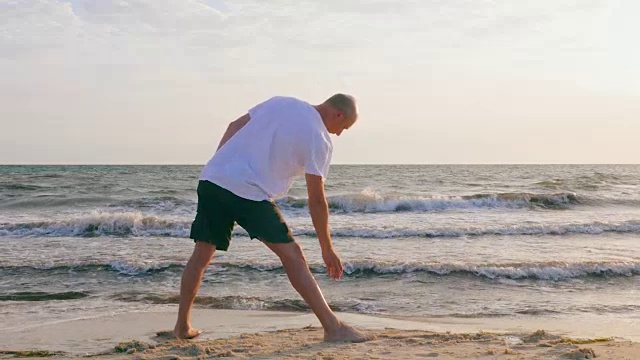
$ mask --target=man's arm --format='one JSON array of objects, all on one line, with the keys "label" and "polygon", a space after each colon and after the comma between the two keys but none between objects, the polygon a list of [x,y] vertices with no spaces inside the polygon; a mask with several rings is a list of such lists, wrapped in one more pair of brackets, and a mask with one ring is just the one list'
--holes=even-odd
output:
[{"label": "man's arm", "polygon": [[247,113],[234,121],[230,123],[225,133],[222,138],[216,151],[218,150],[230,139],[243,127],[248,123],[250,119],[250,115]]},{"label": "man's arm", "polygon": [[333,248],[330,235],[328,203],[327,202],[324,189],[324,181],[322,177],[317,175],[305,174],[308,194],[308,205],[313,224],[316,231],[322,252],[323,259],[326,265],[329,276],[335,279],[341,278],[343,274],[343,267],[340,259]]}]

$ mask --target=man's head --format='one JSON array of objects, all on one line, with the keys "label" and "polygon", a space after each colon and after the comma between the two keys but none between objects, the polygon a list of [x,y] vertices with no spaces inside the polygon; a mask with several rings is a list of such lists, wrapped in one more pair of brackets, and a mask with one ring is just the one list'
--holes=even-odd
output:
[{"label": "man's head", "polygon": [[349,129],[357,120],[358,116],[358,108],[354,97],[340,93],[332,96],[323,103],[316,106],[329,133],[334,134],[339,136],[345,129]]}]

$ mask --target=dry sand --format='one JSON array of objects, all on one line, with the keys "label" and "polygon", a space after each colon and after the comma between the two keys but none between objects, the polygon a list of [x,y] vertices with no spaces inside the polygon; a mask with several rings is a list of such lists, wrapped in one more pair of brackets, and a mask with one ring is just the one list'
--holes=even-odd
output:
[{"label": "dry sand", "polygon": [[284,330],[263,334],[244,334],[227,339],[200,342],[172,340],[156,344],[147,344],[135,341],[119,344],[113,352],[104,357],[109,358],[118,358],[117,352],[128,353],[126,356],[142,359],[218,358],[277,359],[427,359],[584,359],[635,359],[640,358],[640,343],[605,341],[601,339],[582,341],[552,335],[542,331],[526,334],[514,334],[506,335],[485,333],[469,334],[438,333],[416,330],[397,330],[393,329],[370,331],[378,337],[370,342],[355,344],[322,343],[322,330],[318,328],[302,328],[304,329]]},{"label": "dry sand", "polygon": [[[345,320],[378,336],[374,341],[357,344],[323,343],[321,330],[312,314],[256,311],[210,310],[197,309],[194,314],[194,324],[205,331],[197,340],[182,341],[155,335],[157,331],[169,328],[175,319],[174,308],[164,308],[154,312],[130,313],[58,322],[31,328],[19,328],[12,332],[0,330],[0,359],[19,357],[81,357],[89,355],[93,358],[106,359],[133,359],[232,358],[265,359],[583,359],[587,358],[606,359],[640,359],[640,343],[602,338],[580,339],[563,333],[531,330],[532,326],[548,323],[547,319],[526,321],[522,319],[498,323],[464,322],[457,320],[433,322],[419,322],[352,314],[340,314]],[[47,350],[42,352],[27,352],[34,349]],[[493,331],[484,333],[481,328]]]}]

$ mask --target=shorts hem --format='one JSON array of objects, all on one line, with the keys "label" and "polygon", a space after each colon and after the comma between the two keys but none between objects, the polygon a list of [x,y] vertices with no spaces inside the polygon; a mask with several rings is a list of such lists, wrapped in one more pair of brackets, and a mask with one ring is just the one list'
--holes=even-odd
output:
[{"label": "shorts hem", "polygon": [[214,246],[216,250],[225,251],[227,251],[229,246],[228,245],[226,246],[219,245],[215,240],[203,239],[199,238],[195,238],[191,237],[192,240],[197,243],[198,242],[205,242]]},{"label": "shorts hem", "polygon": [[253,236],[249,235],[252,240],[256,239],[263,242],[272,244],[283,243],[288,243],[295,242],[295,240],[294,239],[289,237],[282,239],[274,240],[270,240],[266,238],[262,238],[259,236]]}]

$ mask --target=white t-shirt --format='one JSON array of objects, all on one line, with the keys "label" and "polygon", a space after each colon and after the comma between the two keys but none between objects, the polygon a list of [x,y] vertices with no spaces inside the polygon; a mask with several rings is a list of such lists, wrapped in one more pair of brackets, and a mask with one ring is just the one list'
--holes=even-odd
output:
[{"label": "white t-shirt", "polygon": [[290,97],[274,97],[249,110],[250,121],[219,149],[204,167],[200,179],[212,182],[243,198],[257,201],[272,200],[285,195],[289,189],[295,177],[306,173],[327,177],[333,148],[330,136],[317,110],[309,103]]}]

